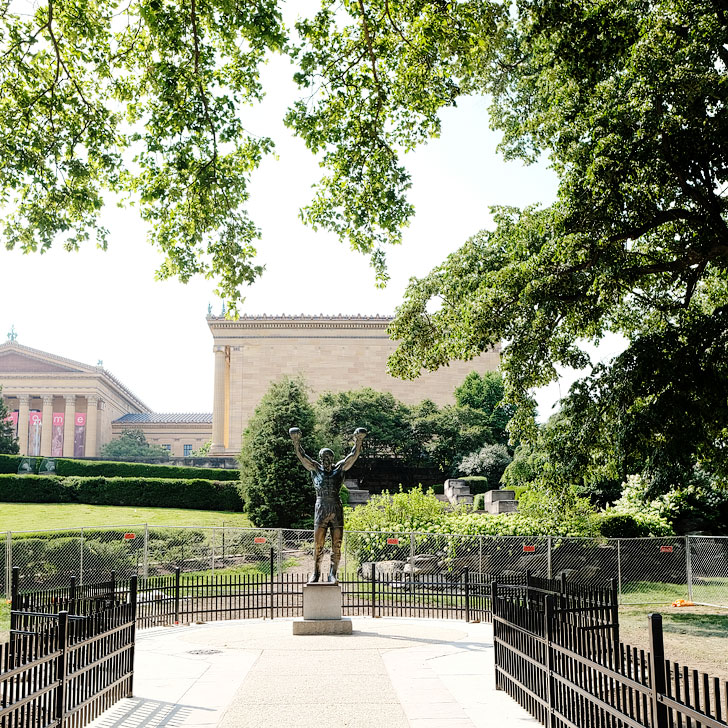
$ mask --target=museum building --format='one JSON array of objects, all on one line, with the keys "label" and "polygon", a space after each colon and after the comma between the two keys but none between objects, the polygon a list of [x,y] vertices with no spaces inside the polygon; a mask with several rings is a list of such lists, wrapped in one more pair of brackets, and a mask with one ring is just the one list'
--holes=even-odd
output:
[{"label": "museum building", "polygon": [[13,334],[0,348],[0,387],[18,436],[21,454],[40,456],[97,457],[101,447],[126,429],[142,429],[149,443],[166,448],[173,457],[187,457],[211,440],[210,455],[230,457],[238,454],[243,432],[259,401],[272,382],[284,375],[303,375],[314,398],[326,391],[346,391],[366,387],[391,393],[397,398],[411,405],[428,398],[440,406],[454,402],[454,390],[471,370],[482,372],[498,369],[500,358],[499,346],[468,362],[455,361],[437,371],[424,373],[415,381],[402,381],[387,374],[386,361],[397,345],[386,335],[391,316],[243,316],[236,321],[208,314],[207,321],[213,338],[214,386],[213,413],[155,413],[106,369],[67,359],[19,344]]}]

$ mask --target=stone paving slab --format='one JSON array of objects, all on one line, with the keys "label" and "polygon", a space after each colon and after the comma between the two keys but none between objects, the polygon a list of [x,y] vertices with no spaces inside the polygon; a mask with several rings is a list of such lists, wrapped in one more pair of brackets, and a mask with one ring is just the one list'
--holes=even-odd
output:
[{"label": "stone paving slab", "polygon": [[91,724],[89,728],[305,728],[479,728],[535,728],[540,725],[503,692],[495,691],[491,625],[448,621],[354,618],[354,635],[292,636],[292,620],[249,620],[147,630],[138,633],[134,698],[121,701]]}]

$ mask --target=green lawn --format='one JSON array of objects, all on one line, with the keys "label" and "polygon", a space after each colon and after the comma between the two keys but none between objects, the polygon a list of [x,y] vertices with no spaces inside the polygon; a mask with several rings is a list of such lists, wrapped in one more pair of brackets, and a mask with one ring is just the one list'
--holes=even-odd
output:
[{"label": "green lawn", "polygon": [[227,526],[248,527],[252,524],[244,514],[234,512],[124,506],[100,506],[81,504],[44,504],[0,503],[0,532],[11,531],[31,531],[51,529],[112,526],[136,526],[145,523],[162,526]]}]

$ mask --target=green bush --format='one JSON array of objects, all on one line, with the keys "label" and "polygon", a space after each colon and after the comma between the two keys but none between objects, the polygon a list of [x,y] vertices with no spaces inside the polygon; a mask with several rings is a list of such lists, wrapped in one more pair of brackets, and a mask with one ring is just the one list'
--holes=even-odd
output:
[{"label": "green bush", "polygon": [[644,537],[654,535],[649,523],[638,520],[633,514],[608,512],[601,515],[599,522],[599,531],[602,536],[610,538],[623,538]]},{"label": "green bush", "polygon": [[343,506],[349,505],[350,500],[348,488],[343,484],[340,489],[340,498]]},{"label": "green bush", "polygon": [[485,493],[479,493],[474,496],[473,509],[480,511],[485,510]]},{"label": "green bush", "polygon": [[122,477],[186,479],[196,479],[222,481],[234,481],[239,479],[239,473],[238,469],[197,468],[182,466],[163,465],[110,461],[93,461],[66,459],[60,458],[56,460],[57,474],[63,476],[79,476],[88,477],[97,476],[109,478]]},{"label": "green bush", "polygon": [[0,454],[0,474],[16,474],[21,461],[22,457],[18,455],[14,455]]},{"label": "green bush", "polygon": [[1,474],[0,479],[0,502],[56,503],[76,502],[72,492],[64,486],[63,479],[55,476],[46,476],[7,474]]},{"label": "green bush", "polygon": [[125,505],[159,507],[171,507],[210,510],[242,511],[243,503],[236,483],[196,479],[142,478],[124,478],[37,476],[0,475],[0,501],[13,502],[72,502],[103,505]]},{"label": "green bush", "polygon": [[444,495],[444,484],[436,484],[431,486],[430,485],[430,489],[434,492],[435,495]]},{"label": "green bush", "polygon": [[457,479],[467,483],[470,487],[471,494],[475,495],[484,493],[490,490],[497,489],[497,486],[492,485],[489,478],[484,476],[464,476]]}]

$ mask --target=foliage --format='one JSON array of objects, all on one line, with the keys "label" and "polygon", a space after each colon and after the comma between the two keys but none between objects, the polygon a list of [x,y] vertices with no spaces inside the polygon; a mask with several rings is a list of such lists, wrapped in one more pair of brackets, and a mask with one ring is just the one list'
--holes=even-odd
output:
[{"label": "foliage", "polygon": [[624,484],[622,496],[614,505],[613,512],[632,515],[639,519],[648,517],[661,520],[680,534],[695,531],[706,531],[714,535],[728,535],[728,488],[722,483],[712,479],[700,469],[696,469],[688,483],[674,488],[655,497],[649,480],[643,475],[629,476]]},{"label": "foliage", "polygon": [[203,457],[209,455],[210,449],[211,449],[212,441],[208,440],[200,446],[200,448],[192,452],[191,457]]},{"label": "foliage", "polygon": [[[87,477],[98,476],[110,478],[115,477],[165,478],[182,479],[205,479],[218,481],[239,480],[239,471],[234,469],[204,468],[113,461],[81,460],[58,458],[54,458],[57,476],[71,476],[75,475]],[[22,456],[6,456],[0,455],[0,474],[7,473],[17,473]],[[41,458],[34,459],[36,473],[42,462]]]},{"label": "foliage", "polygon": [[485,493],[478,493],[474,495],[473,504],[473,511],[481,511],[485,510]]},{"label": "foliage", "polygon": [[368,504],[346,512],[346,529],[351,531],[395,532],[414,531],[429,533],[502,536],[545,536],[550,535],[573,536],[598,536],[598,519],[589,502],[582,498],[540,492],[527,494],[517,513],[493,515],[473,513],[461,508],[451,511],[430,492],[423,493],[421,487],[409,491],[372,497]]},{"label": "foliage", "polygon": [[315,499],[315,495],[309,474],[297,459],[287,430],[293,426],[299,427],[305,435],[304,444],[306,450],[315,458],[319,446],[314,436],[315,418],[313,409],[309,402],[305,382],[300,378],[284,377],[271,385],[253,414],[243,435],[241,453],[239,459],[245,511],[256,526],[288,528],[296,527],[312,517]]},{"label": "foliage", "polygon": [[429,460],[445,475],[455,475],[457,463],[464,455],[491,442],[493,437],[488,415],[481,411],[467,406],[446,406],[439,408],[431,401],[426,400],[412,408],[411,425],[417,441],[421,444],[422,450]]},{"label": "foliage", "polygon": [[217,482],[212,480],[132,477],[116,478],[69,476],[71,477],[0,474],[0,502],[49,503],[84,503],[106,505],[171,506],[208,510],[241,511],[243,506],[236,482]]},{"label": "foliage", "polygon": [[500,372],[486,372],[481,375],[474,371],[467,375],[462,384],[455,389],[455,399],[458,406],[467,406],[481,411],[489,416],[488,424],[491,429],[494,442],[507,445],[509,438],[507,427],[515,412],[513,405],[504,402],[505,390],[503,379]]},{"label": "foliage", "polygon": [[2,395],[2,387],[0,384],[0,454],[14,454],[19,452],[19,445],[15,436],[13,424],[8,420],[9,414],[8,410]]},{"label": "foliage", "polygon": [[488,489],[495,489],[499,487],[501,478],[506,468],[512,460],[505,445],[499,443],[484,446],[478,451],[463,458],[458,466],[458,472],[467,475],[478,475],[487,478]]},{"label": "foliage", "polygon": [[130,457],[169,459],[169,452],[161,447],[149,444],[143,431],[138,429],[125,429],[118,438],[112,440],[101,447],[100,452],[101,457],[110,457],[119,458]]},{"label": "foliage", "polygon": [[360,457],[364,459],[375,457],[394,457],[411,462],[417,459],[418,449],[409,421],[410,411],[406,405],[395,398],[391,393],[379,392],[369,388],[353,391],[321,394],[315,406],[318,438],[342,457],[350,447],[349,442],[355,428],[365,426],[367,430]]},{"label": "foliage", "polygon": [[415,531],[426,532],[435,524],[443,522],[446,517],[446,504],[436,499],[432,492],[424,493],[420,485],[410,490],[393,493],[386,492],[371,496],[368,502],[346,513],[346,527],[348,531]]},{"label": "foliage", "polygon": [[[511,434],[535,439],[529,391],[556,379],[558,365],[581,369],[590,362],[582,343],[599,341],[607,331],[624,335],[628,349],[615,362],[598,367],[589,381],[575,387],[568,419],[575,450],[586,445],[577,473],[589,481],[588,467],[608,457],[610,443],[616,444],[616,461],[605,465],[617,483],[631,472],[627,464],[653,452],[662,470],[684,470],[699,458],[709,458],[716,467],[726,460],[719,456],[728,423],[726,360],[728,329],[728,228],[726,217],[728,170],[728,100],[725,8],[709,0],[606,3],[525,0],[503,9],[512,13],[493,62],[482,67],[484,85],[493,95],[491,122],[504,133],[502,147],[507,156],[529,160],[548,155],[559,178],[558,198],[550,208],[495,209],[495,229],[477,234],[426,277],[411,282],[390,332],[401,344],[389,362],[392,373],[409,377],[446,364],[451,358],[469,358],[506,340],[502,365],[506,383],[506,401],[519,406]],[[430,302],[442,304],[433,314]]]},{"label": "foliage", "polygon": [[648,517],[639,518],[634,513],[619,513],[610,509],[603,514],[599,521],[599,531],[602,536],[609,538],[635,538],[671,534],[671,529],[664,521]]}]

